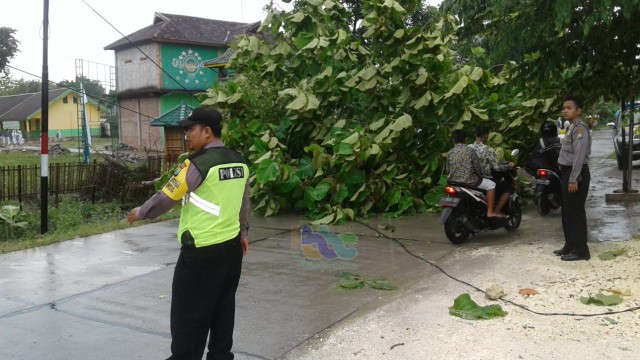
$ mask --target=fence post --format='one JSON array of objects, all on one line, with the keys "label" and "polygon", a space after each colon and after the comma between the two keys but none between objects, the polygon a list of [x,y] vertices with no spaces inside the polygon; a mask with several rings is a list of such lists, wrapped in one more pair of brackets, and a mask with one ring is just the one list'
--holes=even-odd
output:
[{"label": "fence post", "polygon": [[55,198],[56,208],[58,207],[59,203],[60,182],[60,168],[59,164],[56,163],[54,167],[56,171],[56,172],[54,179],[56,183],[54,189],[55,187]]},{"label": "fence post", "polygon": [[22,203],[22,166],[20,165],[19,164],[17,168],[18,170],[18,199],[19,203]]},{"label": "fence post", "polygon": [[95,158],[92,165],[92,169],[91,182],[92,183],[91,190],[91,198],[92,204],[95,204],[95,197],[96,179],[95,181],[96,175],[95,177],[97,163]]}]

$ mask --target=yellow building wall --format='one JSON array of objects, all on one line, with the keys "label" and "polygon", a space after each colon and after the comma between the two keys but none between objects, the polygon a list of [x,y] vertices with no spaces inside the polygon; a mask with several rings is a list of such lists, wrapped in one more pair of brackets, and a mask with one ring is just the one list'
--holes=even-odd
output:
[{"label": "yellow building wall", "polygon": [[[78,95],[71,93],[66,95],[67,103],[64,103],[62,98],[49,105],[48,128],[49,137],[55,137],[59,129],[63,137],[76,137],[80,135],[81,127],[79,132],[79,115],[78,110],[81,109],[80,105],[73,102],[73,98]],[[98,107],[92,103],[86,103],[86,115],[88,120],[92,135],[96,136],[100,135],[100,119]],[[31,135],[31,139],[36,139],[40,136],[42,112],[40,112],[30,119],[28,123],[29,129],[24,129]]]}]

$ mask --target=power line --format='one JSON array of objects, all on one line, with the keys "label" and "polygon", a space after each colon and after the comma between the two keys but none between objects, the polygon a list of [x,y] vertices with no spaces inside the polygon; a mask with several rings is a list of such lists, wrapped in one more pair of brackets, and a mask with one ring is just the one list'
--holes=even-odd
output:
[{"label": "power line", "polygon": [[[115,102],[110,101],[110,97],[99,97],[86,93],[86,91],[68,86],[63,85],[54,81],[49,80],[48,83],[52,83],[61,88],[65,88],[76,92],[80,94],[85,95],[90,98],[97,99],[99,103],[103,103],[114,106],[120,109],[130,111],[134,113],[145,117],[154,120],[157,118],[138,112],[140,111],[130,109],[122,106]],[[6,67],[10,68],[29,75],[42,80],[42,77],[6,64]]]},{"label": "power line", "polygon": [[[486,292],[477,286],[453,276],[448,273],[438,265],[426,259],[422,256],[411,251],[401,242],[397,239],[386,235],[380,232],[376,229],[365,223],[355,220],[360,224],[374,231],[381,236],[390,240],[391,240],[397,244],[406,252],[410,255],[426,263],[440,271],[442,274],[455,281],[465,285],[481,293],[486,294]],[[500,301],[513,305],[531,313],[544,316],[556,316],[579,317],[591,317],[612,315],[640,310],[640,306],[633,307],[623,310],[589,314],[579,313],[557,312],[541,312],[535,311],[522,304],[509,300],[501,298]]]}]

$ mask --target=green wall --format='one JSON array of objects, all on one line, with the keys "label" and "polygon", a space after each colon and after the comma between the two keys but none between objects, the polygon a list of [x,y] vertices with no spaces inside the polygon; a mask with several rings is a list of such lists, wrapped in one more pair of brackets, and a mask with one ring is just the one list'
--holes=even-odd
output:
[{"label": "green wall", "polygon": [[170,44],[163,44],[161,48],[162,64],[163,71],[162,76],[163,88],[167,90],[197,90],[205,90],[213,86],[217,81],[217,72],[203,67],[202,64],[207,61],[215,58],[222,54],[225,49],[208,47],[186,45]]}]

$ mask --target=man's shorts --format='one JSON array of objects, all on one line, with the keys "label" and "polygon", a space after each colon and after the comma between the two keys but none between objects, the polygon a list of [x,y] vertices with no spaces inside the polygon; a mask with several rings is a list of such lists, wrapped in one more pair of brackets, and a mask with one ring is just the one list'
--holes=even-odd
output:
[{"label": "man's shorts", "polygon": [[492,190],[496,187],[496,183],[493,181],[489,179],[485,178],[483,178],[482,182],[476,187],[483,190]]}]

